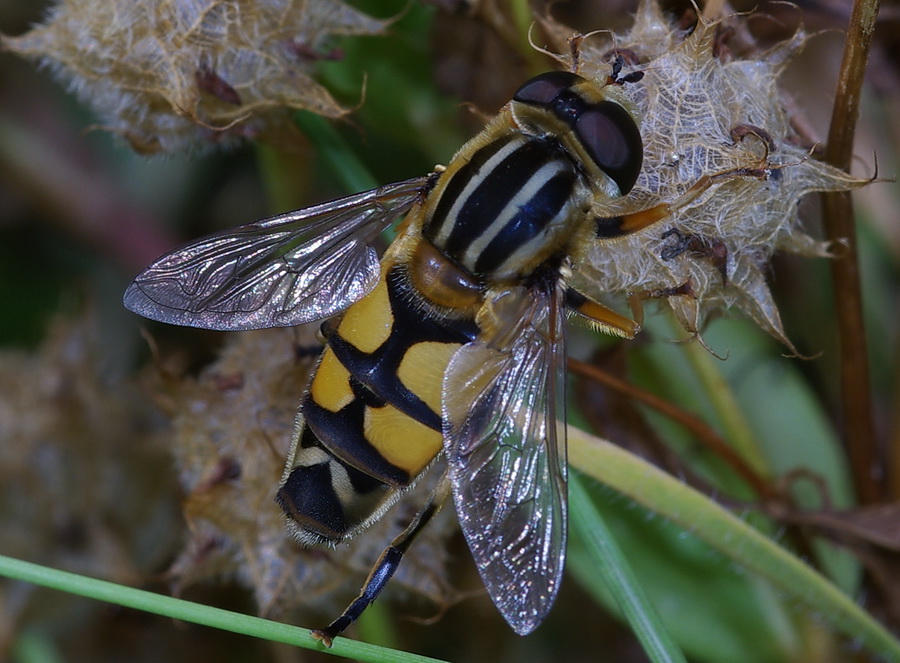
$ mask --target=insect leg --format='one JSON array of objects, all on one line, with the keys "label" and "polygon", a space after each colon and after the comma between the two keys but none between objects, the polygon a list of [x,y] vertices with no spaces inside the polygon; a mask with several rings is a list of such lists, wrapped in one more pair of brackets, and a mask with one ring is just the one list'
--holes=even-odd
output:
[{"label": "insect leg", "polygon": [[768,167],[764,162],[757,167],[743,167],[726,170],[700,177],[688,190],[671,203],[662,203],[643,210],[615,217],[597,218],[595,231],[597,239],[615,239],[644,229],[671,215],[680,208],[690,203],[715,184],[741,177],[750,177],[766,181],[775,167]]},{"label": "insect leg", "polygon": [[438,512],[450,494],[450,481],[446,472],[440,480],[426,504],[416,515],[404,531],[396,537],[388,547],[384,550],[368,576],[357,598],[353,600],[340,616],[325,628],[315,630],[312,635],[320,640],[329,648],[334,638],[348,628],[380,594],[397,569],[403,556],[417,536]]},{"label": "insect leg", "polygon": [[629,299],[632,314],[632,318],[624,316],[592,299],[571,287],[567,287],[565,303],[567,307],[585,318],[604,332],[616,336],[627,339],[633,339],[640,330],[643,322],[643,308],[639,296],[633,294]]},{"label": "insect leg", "polygon": [[675,243],[663,249],[660,253],[660,258],[665,261],[671,260],[686,252],[690,251],[695,256],[709,258],[721,275],[724,283],[728,281],[727,271],[728,253],[727,245],[721,240],[713,238],[682,232],[676,228],[672,228],[661,235],[660,239],[665,240],[671,237],[675,237]]}]

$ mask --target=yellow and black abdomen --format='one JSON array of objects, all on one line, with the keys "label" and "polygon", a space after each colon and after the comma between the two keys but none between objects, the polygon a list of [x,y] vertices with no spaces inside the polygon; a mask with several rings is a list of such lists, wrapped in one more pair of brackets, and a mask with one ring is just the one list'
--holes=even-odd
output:
[{"label": "yellow and black abdomen", "polygon": [[401,490],[411,485],[442,449],[441,399],[445,372],[452,356],[462,345],[494,332],[477,326],[492,318],[484,300],[507,289],[560,279],[563,265],[597,234],[607,238],[623,233],[621,220],[593,219],[594,204],[628,192],[639,174],[643,149],[639,128],[623,105],[607,100],[598,86],[570,72],[552,72],[530,79],[484,131],[464,145],[438,178],[421,191],[422,198],[406,219],[403,231],[382,260],[382,279],[372,292],[348,308],[336,330],[324,325],[327,347],[301,408],[291,456],[278,498],[296,538],[310,543],[333,542],[349,537],[379,517]]},{"label": "yellow and black abdomen", "polygon": [[444,317],[432,311],[423,316],[424,303],[409,281],[405,265],[388,264],[377,288],[347,310],[336,329],[323,326],[327,346],[308,393],[300,407],[300,431],[292,453],[293,463],[276,497],[289,518],[296,537],[308,543],[334,542],[346,538],[376,519],[391,504],[401,490],[409,486],[442,450],[441,391],[444,372],[453,352],[476,336],[475,322]]}]

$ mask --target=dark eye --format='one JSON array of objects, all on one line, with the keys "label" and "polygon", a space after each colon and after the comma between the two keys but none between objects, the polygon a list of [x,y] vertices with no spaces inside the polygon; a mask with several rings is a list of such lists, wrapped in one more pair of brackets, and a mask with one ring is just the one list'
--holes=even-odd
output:
[{"label": "dark eye", "polygon": [[513,97],[515,101],[544,107],[573,129],[577,139],[600,169],[616,182],[622,195],[628,193],[633,187],[641,170],[643,155],[643,142],[638,128],[632,116],[620,105],[611,101],[588,102],[572,88],[584,82],[582,77],[570,72],[555,71],[542,74],[531,79],[521,86]]},{"label": "dark eye", "polygon": [[633,188],[642,167],[643,149],[642,139],[638,128],[632,116],[618,103],[604,101],[590,106],[577,119],[574,128],[580,142],[599,167],[617,183],[621,194],[626,194]]},{"label": "dark eye", "polygon": [[549,106],[561,92],[582,82],[583,78],[573,73],[560,71],[554,71],[539,75],[529,80],[519,88],[513,97],[514,101],[538,105]]}]

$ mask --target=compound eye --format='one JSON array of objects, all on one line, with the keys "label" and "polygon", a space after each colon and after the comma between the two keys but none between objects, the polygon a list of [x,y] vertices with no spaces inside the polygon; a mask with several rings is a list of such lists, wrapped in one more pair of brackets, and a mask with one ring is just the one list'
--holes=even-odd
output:
[{"label": "compound eye", "polygon": [[515,101],[537,105],[549,106],[560,93],[584,81],[583,78],[573,73],[560,71],[554,71],[538,75],[525,83],[519,88],[513,97]]},{"label": "compound eye", "polygon": [[591,157],[604,172],[616,182],[622,195],[626,194],[633,188],[642,167],[643,145],[639,129],[631,115],[619,104],[607,100],[590,106],[580,115],[575,123],[574,129],[580,142]]}]

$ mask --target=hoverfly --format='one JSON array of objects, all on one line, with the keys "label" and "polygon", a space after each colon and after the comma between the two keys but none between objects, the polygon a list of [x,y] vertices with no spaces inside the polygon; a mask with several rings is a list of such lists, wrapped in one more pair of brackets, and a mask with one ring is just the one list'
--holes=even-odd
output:
[{"label": "hoverfly", "polygon": [[[379,594],[412,541],[451,493],[464,534],[491,599],[516,633],[529,634],[547,615],[560,585],[566,548],[565,313],[573,310],[609,333],[632,339],[641,324],[590,299],[571,284],[583,256],[596,245],[641,230],[668,216],[679,201],[616,217],[612,203],[632,190],[642,168],[643,146],[636,112],[620,89],[641,79],[635,72],[620,78],[621,58],[605,81],[588,80],[573,72],[553,71],[528,80],[485,129],[462,147],[447,166],[430,174],[253,223],[201,239],[160,258],[137,277],[125,295],[125,305],[136,313],[162,322],[221,330],[245,330],[321,321],[326,346],[299,410],[292,445],[277,497],[292,535],[304,544],[334,544],[357,534],[373,522],[443,454],[448,466],[427,504],[379,558],[358,597],[337,620],[317,633],[326,643],[349,626]],[[405,215],[397,236],[380,260],[371,245],[378,234]],[[711,185],[710,180],[696,184],[688,198]]]}]

